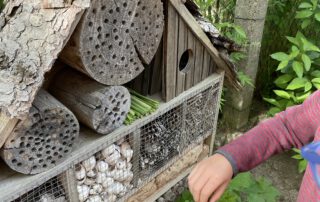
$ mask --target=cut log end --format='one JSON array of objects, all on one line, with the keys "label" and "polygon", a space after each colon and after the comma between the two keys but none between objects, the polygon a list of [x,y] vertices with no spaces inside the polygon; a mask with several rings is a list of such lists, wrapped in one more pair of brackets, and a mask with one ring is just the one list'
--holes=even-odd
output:
[{"label": "cut log end", "polygon": [[105,1],[98,1],[96,0],[91,2],[91,6],[87,11],[70,42],[65,49],[61,57],[66,63],[79,70],[86,73],[99,82],[108,85],[121,85],[130,81],[139,75],[144,69],[143,63],[149,64],[153,58],[157,50],[162,37],[163,28],[164,24],[163,19],[163,6],[160,0],[150,1],[145,0],[143,1],[135,0],[131,1],[123,0],[113,1],[109,0]]},{"label": "cut log end", "polygon": [[15,171],[25,174],[35,174],[43,172],[55,166],[65,158],[72,150],[75,141],[78,137],[79,133],[79,125],[73,114],[62,105],[54,108],[47,108],[39,109],[33,106],[27,119],[18,123],[18,124],[7,140],[1,152],[2,157],[7,164]]},{"label": "cut log end", "polygon": [[102,101],[102,105],[99,109],[94,112],[93,120],[93,124],[97,132],[103,134],[107,134],[118,128],[122,126],[130,109],[131,102],[130,95],[129,91],[125,88],[120,86],[114,86],[106,89],[104,93],[105,98]]}]

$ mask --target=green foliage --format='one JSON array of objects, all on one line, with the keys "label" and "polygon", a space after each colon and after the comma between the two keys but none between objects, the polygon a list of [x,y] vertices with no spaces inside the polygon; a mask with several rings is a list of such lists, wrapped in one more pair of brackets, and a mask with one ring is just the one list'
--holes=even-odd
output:
[{"label": "green foliage", "polygon": [[312,94],[315,90],[320,89],[320,79],[319,75],[320,59],[320,49],[300,32],[298,32],[295,37],[287,37],[287,39],[291,44],[291,48],[287,53],[283,52],[278,52],[271,55],[274,60],[278,61],[278,65],[276,71],[278,71],[280,76],[274,81],[276,88],[273,92],[274,92],[275,96],[274,98],[264,98],[264,100],[271,104],[273,107],[269,110],[268,115],[272,116],[277,113],[284,110],[288,107],[294,105],[302,103],[308,96]]},{"label": "green foliage", "polygon": [[317,0],[309,0],[304,2],[303,2],[299,5],[299,9],[296,13],[296,14],[295,18],[300,19],[301,19],[302,23],[301,24],[301,28],[304,29],[311,25],[311,24],[315,24],[314,21],[316,21],[320,22],[320,2]]},{"label": "green foliage", "polygon": [[[292,46],[289,40],[286,40],[285,36],[291,36],[296,34],[300,30],[304,19],[299,19],[295,18],[297,12],[303,10],[303,8],[299,8],[299,5],[303,3],[310,3],[310,0],[269,0],[269,4],[264,31],[260,56],[259,67],[259,71],[257,77],[256,87],[257,91],[265,97],[270,97],[273,93],[272,89],[275,89],[274,77],[278,76],[278,72],[274,71],[277,69],[278,63],[277,61],[272,59],[270,55],[275,52],[286,52]],[[310,25],[303,30],[304,35],[308,38],[309,41],[313,41],[318,47],[320,44],[319,38],[320,36],[320,27],[318,22],[314,18],[315,14],[309,17],[313,19]]]},{"label": "green foliage", "polygon": [[247,36],[243,28],[240,26],[233,23],[227,22],[223,22],[225,23],[217,23],[215,24],[221,33],[223,35],[234,41],[238,44],[243,46],[246,45],[247,41]]},{"label": "green foliage", "polygon": [[250,86],[254,88],[254,85],[252,79],[247,75],[241,71],[240,70],[237,74],[239,80],[242,86]]},{"label": "green foliage", "polygon": [[[220,202],[273,202],[277,201],[277,200],[280,195],[279,191],[274,187],[273,187],[271,183],[264,178],[254,179],[250,173],[242,173],[237,176],[232,180],[227,189],[219,201]],[[175,202],[192,202],[194,201],[190,192],[186,190]]]},{"label": "green foliage", "polygon": [[307,166],[307,161],[302,157],[301,152],[299,149],[294,148],[293,151],[297,153],[296,154],[292,156],[292,158],[298,160],[299,164],[298,162],[298,169],[299,173],[302,173],[306,170]]}]

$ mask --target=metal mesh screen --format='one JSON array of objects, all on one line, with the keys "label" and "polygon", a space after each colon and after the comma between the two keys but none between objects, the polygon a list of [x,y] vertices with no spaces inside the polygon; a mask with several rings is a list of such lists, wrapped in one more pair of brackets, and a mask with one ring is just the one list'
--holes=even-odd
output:
[{"label": "metal mesh screen", "polygon": [[183,109],[181,105],[169,111],[150,123],[142,127],[141,132],[140,162],[140,167],[141,171],[140,174],[142,179],[149,177],[153,174],[159,169],[163,167],[167,164],[169,160],[178,155],[183,150],[183,146],[182,142],[183,138]]},{"label": "metal mesh screen", "polygon": [[201,141],[205,138],[212,134],[215,128],[216,113],[218,113],[217,109],[219,90],[214,88],[208,89],[191,98],[187,101],[186,120],[186,135],[187,143],[190,144]]},{"label": "metal mesh screen", "polygon": [[64,202],[68,201],[68,200],[64,187],[65,184],[61,176],[59,176],[51,179],[45,183],[38,187],[21,196],[15,200],[13,201],[16,202],[44,202]]},{"label": "metal mesh screen", "polygon": [[124,201],[152,179],[170,166],[179,158],[205,138],[213,134],[216,126],[218,109],[217,107],[220,94],[221,82],[219,79],[213,87],[211,84],[192,92],[181,99],[178,99],[164,108],[159,109],[158,114],[151,115],[150,118],[143,121],[136,126],[108,136],[103,143],[94,147],[86,148],[86,154],[78,158],[76,162],[68,165],[73,167],[60,175],[49,180],[45,183],[20,197],[14,201],[53,201],[57,202],[64,201],[78,201],[93,202],[108,201],[113,202]]},{"label": "metal mesh screen", "polygon": [[126,196],[136,185],[136,181],[134,178],[138,171],[138,167],[135,160],[134,139],[133,133],[123,138],[117,140],[104,149],[100,151],[93,156],[77,165],[76,165],[74,174],[77,184],[77,195],[75,200],[95,202],[106,201],[118,201]]}]

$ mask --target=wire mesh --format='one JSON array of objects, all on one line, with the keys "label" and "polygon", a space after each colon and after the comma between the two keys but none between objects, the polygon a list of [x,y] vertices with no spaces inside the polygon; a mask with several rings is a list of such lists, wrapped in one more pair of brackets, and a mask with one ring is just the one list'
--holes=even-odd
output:
[{"label": "wire mesh", "polygon": [[25,194],[14,200],[14,202],[42,202],[64,202],[68,201],[67,198],[68,200],[64,187],[66,186],[65,185],[60,175],[49,180],[45,183],[38,187],[30,191]]},{"label": "wire mesh", "polygon": [[76,165],[70,164],[73,167],[66,172],[49,180],[45,183],[20,197],[14,201],[49,201],[61,202],[64,201],[77,201],[94,202],[107,201],[113,202],[124,201],[156,176],[168,168],[179,158],[196,145],[200,141],[213,134],[216,126],[221,83],[217,82],[214,86],[208,86],[191,94],[183,99],[179,100],[168,108],[164,109],[157,115],[138,126],[106,140],[103,145],[96,148],[88,148],[88,154],[78,160]]},{"label": "wire mesh", "polygon": [[141,132],[140,162],[140,167],[141,171],[140,174],[142,178],[146,178],[155,173],[154,172],[163,167],[169,162],[167,161],[171,159],[175,156],[179,155],[183,148],[182,142],[183,136],[183,129],[182,125],[183,121],[183,109],[181,105],[169,111],[148,124],[142,127]]},{"label": "wire mesh", "polygon": [[111,202],[119,201],[135,187],[134,174],[136,174],[138,170],[137,165],[133,163],[134,159],[134,137],[132,133],[124,138],[117,140],[104,149],[100,151],[93,156],[77,165],[76,165],[74,174],[77,182],[77,200],[91,202],[109,201]]}]

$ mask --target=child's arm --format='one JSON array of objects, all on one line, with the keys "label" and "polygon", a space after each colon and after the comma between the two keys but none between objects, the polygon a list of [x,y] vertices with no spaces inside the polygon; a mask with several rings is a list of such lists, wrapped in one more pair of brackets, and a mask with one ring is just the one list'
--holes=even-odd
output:
[{"label": "child's arm", "polygon": [[273,155],[295,147],[298,148],[313,141],[316,131],[320,126],[320,91],[317,91],[301,105],[288,108],[287,110],[278,114],[274,117],[261,123],[241,137],[227,145],[219,149],[217,152],[225,156],[232,164],[234,173],[246,171],[250,170]]},{"label": "child's arm", "polygon": [[[320,125],[320,91],[317,91],[301,105],[292,107],[270,119],[261,123],[241,137],[227,145],[219,149],[215,155],[199,163],[189,176],[189,185],[190,189],[193,194],[196,201],[207,202],[209,197],[213,194],[213,201],[217,200],[222,194],[233,174],[240,172],[247,171],[253,168],[267,159],[271,156],[294,147],[300,148],[302,146],[313,141],[314,136]],[[228,167],[232,167],[232,173]]]}]

